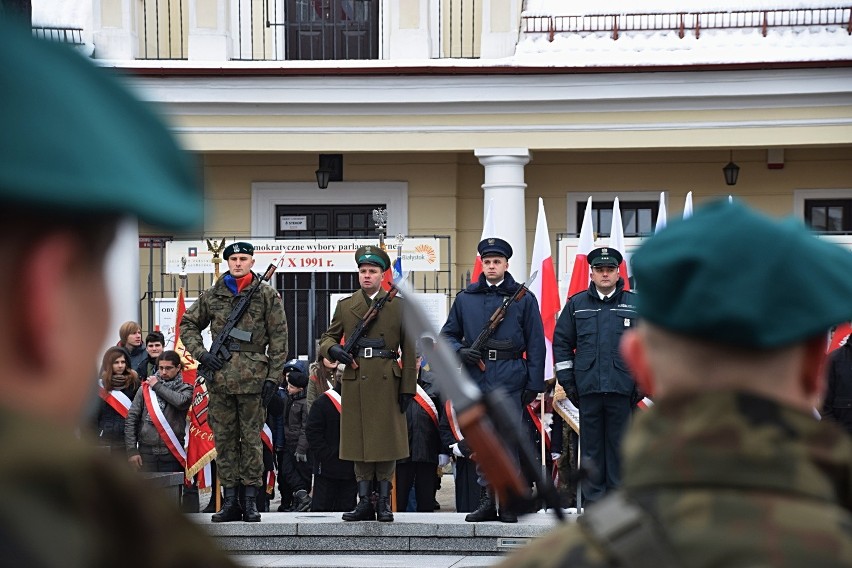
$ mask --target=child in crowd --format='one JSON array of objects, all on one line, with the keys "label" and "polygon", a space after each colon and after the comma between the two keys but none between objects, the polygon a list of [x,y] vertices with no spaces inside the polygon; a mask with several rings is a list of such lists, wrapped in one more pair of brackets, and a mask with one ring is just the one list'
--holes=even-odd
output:
[{"label": "child in crowd", "polygon": [[282,496],[282,503],[279,510],[284,506],[286,491],[292,492],[292,505],[289,511],[300,512],[310,510],[311,470],[307,459],[308,445],[305,433],[305,428],[307,420],[306,395],[305,389],[308,383],[308,376],[297,367],[286,367],[287,397],[285,404],[283,422],[285,444],[283,450],[278,452],[280,481],[279,486]]},{"label": "child in crowd", "polygon": [[352,510],[356,506],[357,486],[353,462],[339,459],[340,441],[340,419],[341,403],[339,378],[335,377],[332,383],[335,387],[319,395],[310,409],[306,428],[306,436],[312,457],[314,477],[313,499],[311,507],[312,512],[344,512]]},{"label": "child in crowd", "polygon": [[101,445],[107,448],[113,453],[123,453],[125,448],[125,422],[128,412],[140,383],[137,373],[129,367],[130,355],[124,347],[111,347],[104,354],[100,373],[99,394],[101,399],[95,421],[95,428]]}]

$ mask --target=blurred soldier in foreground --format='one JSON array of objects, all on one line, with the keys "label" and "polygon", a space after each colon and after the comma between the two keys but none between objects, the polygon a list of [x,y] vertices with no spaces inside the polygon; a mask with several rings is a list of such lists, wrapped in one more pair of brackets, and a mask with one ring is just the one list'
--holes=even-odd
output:
[{"label": "blurred soldier in foreground", "polygon": [[655,406],[635,419],[625,441],[623,487],[588,509],[575,526],[563,527],[507,560],[505,566],[652,566],[656,567],[763,566],[852,566],[852,440],[834,424],[815,420],[813,410],[824,390],[825,332],[834,324],[852,318],[852,253],[809,235],[801,226],[770,220],[738,204],[717,203],[651,237],[633,256],[633,268],[639,288],[638,309],[643,324],[623,335],[622,352],[642,389],[654,396]]},{"label": "blurred soldier in foreground", "polygon": [[4,365],[0,386],[0,540],[3,564],[46,567],[165,566],[232,566],[230,562],[203,533],[124,466],[88,442],[76,440],[73,428],[83,420],[83,408],[92,397],[92,371],[106,334],[109,316],[103,262],[122,216],[133,213],[147,222],[177,228],[200,222],[201,197],[186,158],[157,119],[101,71],[68,48],[32,40],[29,29],[15,29],[0,20],[0,132],[0,243],[16,259],[0,285],[0,352]]}]

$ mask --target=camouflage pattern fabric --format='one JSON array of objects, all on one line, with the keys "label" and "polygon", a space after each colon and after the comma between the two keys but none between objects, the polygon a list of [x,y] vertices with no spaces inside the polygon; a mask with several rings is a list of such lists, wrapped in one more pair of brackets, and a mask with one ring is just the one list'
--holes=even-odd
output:
[{"label": "camouflage pattern fabric", "polygon": [[94,439],[79,440],[60,426],[5,410],[0,410],[0,444],[5,456],[0,462],[0,526],[2,530],[3,565],[53,568],[103,568],[117,566],[146,566],[168,568],[185,568],[190,566],[229,567],[236,566],[202,529],[179,512],[177,503],[167,501],[159,490],[145,485],[140,477],[130,471],[124,459],[119,460],[97,448]]},{"label": "camouflage pattern fabric", "polygon": [[[852,566],[852,440],[834,424],[816,421],[813,416],[746,393],[713,393],[695,397],[664,400],[637,418],[625,442],[624,492],[642,502],[658,521],[670,549],[683,568],[722,566],[771,567],[775,568]],[[610,554],[579,526],[569,524],[507,559],[503,567],[588,567],[621,566],[611,561]]]},{"label": "camouflage pattern fabric", "polygon": [[[263,485],[263,476],[264,470],[262,441],[260,435],[267,414],[258,395],[242,395],[210,394],[208,409],[210,424],[214,434],[217,451],[217,473],[223,486],[228,487],[243,485],[259,487]],[[232,459],[222,459],[222,456],[239,456],[240,460]]]},{"label": "camouflage pattern fabric", "polygon": [[[268,378],[280,384],[282,378],[282,371],[287,359],[287,349],[288,333],[285,313],[282,302],[277,293],[271,286],[264,284],[254,296],[248,309],[236,327],[251,334],[251,344],[266,349],[266,353],[234,352],[231,360],[219,371],[215,372],[213,381],[207,385],[210,393],[244,394],[261,393],[263,381]],[[210,325],[213,338],[219,334],[232,310],[242,295],[247,294],[248,286],[236,296],[224,285],[224,275],[185,312],[180,324],[181,338],[188,350],[197,361],[206,350],[202,342],[201,331]]]},{"label": "camouflage pattern fabric", "polygon": [[[266,353],[233,352],[231,358],[208,384],[210,425],[215,438],[218,474],[224,487],[233,487],[241,484],[259,487],[263,484],[263,450],[260,434],[265,415],[260,396],[264,380],[271,379],[280,385],[284,365],[287,360],[288,331],[285,312],[280,297],[270,285],[263,284],[253,298],[246,312],[236,327],[251,333],[253,345],[266,349]],[[198,361],[205,351],[200,332],[209,325],[214,338],[219,334],[233,308],[249,287],[236,296],[224,285],[224,275],[185,312],[180,324],[181,338],[187,348]]]}]

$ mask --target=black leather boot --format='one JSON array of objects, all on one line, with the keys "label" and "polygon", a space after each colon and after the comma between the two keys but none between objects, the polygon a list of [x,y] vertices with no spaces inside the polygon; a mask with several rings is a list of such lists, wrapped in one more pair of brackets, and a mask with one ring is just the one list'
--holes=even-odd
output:
[{"label": "black leather boot", "polygon": [[499,520],[504,523],[517,523],[518,519],[517,515],[508,511],[501,506],[499,510]]},{"label": "black leather boot", "polygon": [[496,521],[498,517],[494,498],[490,490],[485,487],[480,487],[480,502],[478,508],[474,511],[466,515],[465,522],[479,522]]},{"label": "black leather boot", "polygon": [[227,487],[223,489],[225,496],[223,501],[221,510],[217,513],[213,514],[211,518],[212,522],[229,522],[242,520],[242,511],[238,502],[237,487]]},{"label": "black leather boot", "polygon": [[358,485],[359,501],[354,510],[343,514],[341,518],[345,521],[353,521],[376,520],[375,511],[371,499],[372,481],[359,481]]},{"label": "black leather boot", "polygon": [[257,507],[257,488],[254,486],[245,486],[245,508],[242,515],[242,520],[245,522],[260,522],[262,519]]},{"label": "black leather boot", "polygon": [[376,517],[379,522],[392,522],[394,518],[390,505],[390,493],[392,486],[390,481],[384,480],[386,481],[379,481],[379,495],[377,505]]}]

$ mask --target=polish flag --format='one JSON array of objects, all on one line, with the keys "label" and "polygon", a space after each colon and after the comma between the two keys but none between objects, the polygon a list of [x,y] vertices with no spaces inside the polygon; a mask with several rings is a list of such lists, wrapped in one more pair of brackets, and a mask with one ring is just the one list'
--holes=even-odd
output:
[{"label": "polish flag", "polygon": [[852,331],[852,324],[849,322],[843,322],[837,326],[832,336],[832,339],[828,348],[827,353],[830,353],[836,349],[846,344]]},{"label": "polish flag", "polygon": [[683,213],[683,219],[686,219],[692,216],[693,212],[693,204],[692,191],[689,191],[686,197]]},{"label": "polish flag", "polygon": [[[496,237],[493,221],[492,208],[492,200],[489,200],[486,211],[480,242],[489,237]],[[482,261],[478,251],[471,276],[471,283],[476,282],[482,272]]]},{"label": "polish flag", "polygon": [[654,233],[659,233],[666,226],[667,222],[667,218],[665,202],[664,197],[664,192],[661,192],[660,195],[659,206],[657,220]]},{"label": "polish flag", "polygon": [[545,380],[554,377],[552,344],[557,315],[560,308],[560,304],[557,279],[553,263],[550,239],[547,225],[545,212],[542,198],[539,198],[539,206],[531,264],[530,274],[539,271],[539,275],[529,286],[529,290],[537,298],[544,330],[546,349],[546,354],[544,376]]},{"label": "polish flag", "polygon": [[592,197],[590,196],[587,201],[586,207],[580,233],[576,254],[568,288],[567,297],[568,298],[577,293],[587,290],[590,282],[590,278],[589,273],[590,269],[587,257],[588,253],[594,248],[593,226],[591,213],[592,207]]},{"label": "polish flag", "polygon": [[612,216],[612,223],[610,233],[609,246],[619,251],[622,255],[622,261],[619,267],[619,274],[624,282],[624,290],[630,290],[627,253],[625,246],[622,221],[618,196],[614,200]]},{"label": "polish flag", "polygon": [[182,286],[179,289],[176,309],[175,332],[174,344],[172,349],[180,355],[183,367],[182,374],[184,382],[191,384],[195,383],[198,364],[185,347],[180,338],[180,323],[183,316],[186,311],[185,302],[185,292]]}]

